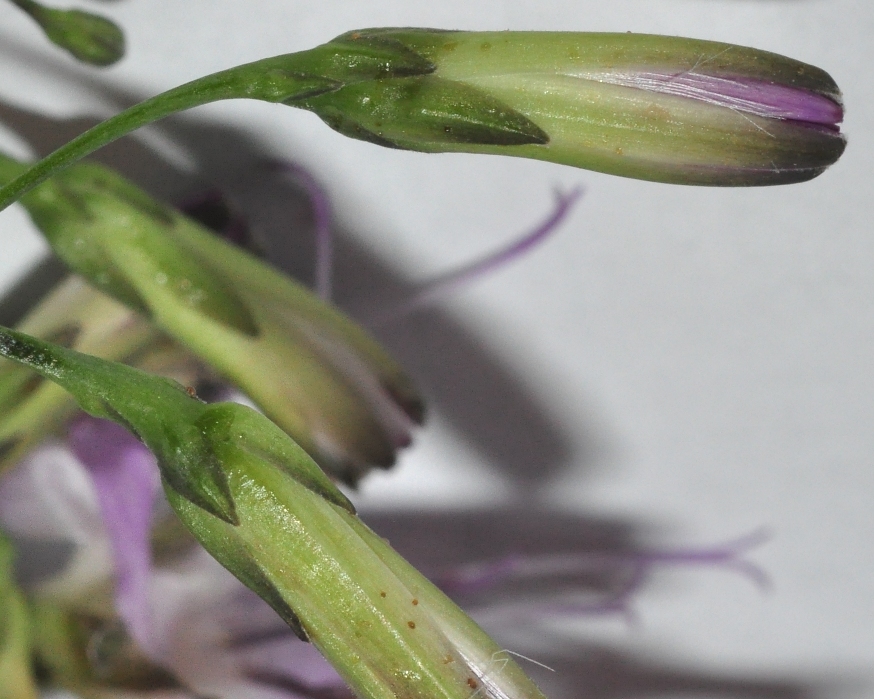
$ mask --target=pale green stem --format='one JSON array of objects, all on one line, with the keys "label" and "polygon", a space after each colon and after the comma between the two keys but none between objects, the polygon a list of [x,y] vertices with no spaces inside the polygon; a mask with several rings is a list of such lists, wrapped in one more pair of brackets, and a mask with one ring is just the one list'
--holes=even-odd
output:
[{"label": "pale green stem", "polygon": [[[34,187],[78,160],[107,144],[141,127],[175,113],[216,101],[238,98],[248,98],[274,102],[281,102],[295,97],[297,93],[310,93],[313,89],[313,80],[305,74],[294,74],[287,69],[291,54],[261,60],[204,77],[172,89],[138,104],[99,124],[63,146],[36,164],[0,190],[0,210],[4,209]],[[309,51],[293,55],[305,59]]]}]

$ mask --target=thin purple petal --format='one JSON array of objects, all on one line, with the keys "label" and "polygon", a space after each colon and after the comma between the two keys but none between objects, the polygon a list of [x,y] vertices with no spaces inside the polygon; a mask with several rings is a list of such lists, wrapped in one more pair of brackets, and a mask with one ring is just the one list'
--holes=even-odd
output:
[{"label": "thin purple petal", "polygon": [[806,90],[750,78],[730,78],[690,72],[675,74],[646,71],[606,73],[594,76],[599,81],[692,99],[768,118],[796,121],[831,127],[835,127],[843,120],[843,110],[841,105],[831,98]]},{"label": "thin purple petal", "polygon": [[73,452],[86,468],[94,483],[100,510],[112,546],[116,569],[116,606],[131,636],[147,654],[156,646],[150,613],[149,586],[151,567],[150,532],[153,508],[160,485],[155,459],[145,446],[123,428],[112,422],[85,416],[74,421],[69,428],[68,441]]},{"label": "thin purple petal", "polygon": [[318,296],[325,301],[330,300],[332,283],[334,244],[331,225],[332,218],[330,201],[324,189],[310,172],[305,168],[293,162],[279,161],[274,164],[276,168],[288,175],[302,186],[308,197],[313,214],[316,249],[316,260],[314,280],[314,288]]},{"label": "thin purple petal", "polygon": [[572,577],[599,573],[619,578],[621,582],[610,590],[587,594],[581,589],[568,591],[551,599],[543,598],[525,605],[487,600],[485,604],[502,610],[502,615],[533,617],[571,613],[587,614],[621,613],[629,617],[631,601],[654,568],[680,565],[721,567],[735,570],[747,576],[762,590],[771,586],[766,574],[755,564],[743,558],[743,554],[767,540],[769,534],[763,528],[749,535],[725,544],[700,549],[690,549],[611,552],[589,552],[527,556],[518,554],[492,561],[465,566],[449,571],[436,579],[437,584],[452,595],[475,596],[487,590],[492,591],[507,583],[533,581],[542,587],[546,583],[566,580]]},{"label": "thin purple petal", "polygon": [[406,315],[441,298],[457,292],[463,288],[501,269],[513,261],[527,254],[544,241],[559,227],[583,192],[581,188],[576,188],[568,193],[556,192],[556,206],[545,221],[535,228],[507,246],[482,258],[437,278],[424,286],[413,296],[398,304],[378,312],[375,322],[380,323],[390,322]]},{"label": "thin purple petal", "polygon": [[703,565],[730,568],[742,573],[761,589],[766,591],[771,585],[770,580],[765,572],[754,564],[742,558],[742,554],[763,544],[771,538],[767,529],[761,528],[745,536],[723,544],[701,549],[685,549],[631,553],[629,559],[641,565],[650,567],[657,565],[688,565],[699,566]]}]

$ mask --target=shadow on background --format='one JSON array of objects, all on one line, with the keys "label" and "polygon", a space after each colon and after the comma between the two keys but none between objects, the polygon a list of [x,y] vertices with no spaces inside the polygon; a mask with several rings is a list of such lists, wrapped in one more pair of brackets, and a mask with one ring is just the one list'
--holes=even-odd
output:
[{"label": "shadow on background", "polygon": [[656,659],[637,659],[626,653],[599,645],[562,640],[559,651],[551,655],[537,657],[551,667],[554,672],[526,665],[526,669],[548,697],[564,697],[568,699],[637,699],[670,697],[674,699],[811,699],[818,697],[837,697],[839,692],[856,692],[860,690],[845,680],[812,678],[804,680],[790,677],[749,677],[684,668],[670,662],[662,662]]},{"label": "shadow on background", "polygon": [[[476,612],[483,609],[484,596],[493,607],[509,600],[520,591],[496,585],[492,590],[467,597],[452,596],[476,616],[499,642],[506,642],[512,650],[534,659],[537,663],[519,662],[551,699],[643,699],[649,697],[751,699],[799,699],[859,695],[865,689],[850,678],[746,676],[739,672],[733,675],[679,666],[673,661],[640,656],[566,635],[551,635],[548,624],[502,620],[500,611],[480,617]],[[639,539],[641,527],[626,520],[595,519],[582,515],[530,508],[508,507],[483,511],[405,512],[366,512],[362,515],[368,524],[417,567],[437,581],[448,570],[476,562],[490,562],[523,555],[597,556],[601,554],[631,554],[642,551]],[[572,584],[574,588],[607,599],[627,581],[627,567],[595,566],[583,577],[559,580],[560,585]],[[551,671],[536,664],[545,663]]]},{"label": "shadow on background", "polygon": [[[568,467],[591,464],[599,446],[593,436],[589,453],[571,453],[570,439],[551,417],[549,407],[530,391],[477,333],[440,308],[430,308],[374,332],[420,383],[432,409],[440,412],[454,429],[490,463],[514,480],[530,502],[535,490]],[[309,284],[314,266],[313,223],[306,193],[265,166],[275,157],[249,134],[204,120],[177,117],[163,122],[161,129],[186,147],[204,177],[183,173],[135,139],[126,138],[96,153],[94,159],[113,167],[162,199],[173,203],[218,186],[245,215],[273,262]],[[430,574],[461,563],[515,554],[578,551],[632,551],[641,528],[627,521],[605,521],[548,511],[507,509],[480,512],[370,513],[366,520],[417,566]],[[532,669],[550,697],[601,699],[666,696],[709,696],[743,699],[804,699],[829,693],[816,682],[727,677],[664,666],[599,646],[563,640],[548,652],[538,647],[536,658],[556,669],[555,674]],[[350,307],[361,297],[400,300],[414,293],[415,284],[368,249],[353,230],[337,230],[334,289],[338,305]],[[93,119],[56,120],[9,104],[0,104],[0,120],[27,141],[38,155],[45,155],[95,123]],[[137,101],[135,96],[84,78],[59,60],[58,64],[11,41],[0,44],[0,52],[90,88],[123,106]],[[23,313],[22,298],[35,299],[63,274],[62,266],[50,259],[32,272],[0,306],[0,322],[11,323]],[[588,581],[596,589],[608,590],[616,582],[608,575]]]}]

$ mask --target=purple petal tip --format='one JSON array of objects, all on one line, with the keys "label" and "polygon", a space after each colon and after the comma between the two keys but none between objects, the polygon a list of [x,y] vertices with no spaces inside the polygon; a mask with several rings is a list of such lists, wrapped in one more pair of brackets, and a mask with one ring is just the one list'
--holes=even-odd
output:
[{"label": "purple petal tip", "polygon": [[641,70],[637,72],[607,74],[598,77],[601,81],[695,100],[761,117],[791,121],[826,127],[836,131],[843,118],[843,108],[838,96],[821,94],[806,89],[764,80],[745,77],[728,77],[704,74],[689,71],[676,74]]}]

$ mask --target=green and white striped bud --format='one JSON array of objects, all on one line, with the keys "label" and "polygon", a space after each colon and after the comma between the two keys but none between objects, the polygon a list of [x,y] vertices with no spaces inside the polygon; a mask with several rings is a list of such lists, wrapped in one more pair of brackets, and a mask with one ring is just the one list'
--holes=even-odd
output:
[{"label": "green and white striped bud", "polygon": [[[253,257],[224,242],[192,220],[159,203],[109,169],[93,164],[82,164],[68,170],[27,195],[22,202],[61,260],[100,290],[140,312],[242,390],[335,477],[353,484],[372,466],[392,466],[397,449],[410,443],[412,427],[423,419],[423,405],[406,374],[362,328],[299,285]],[[25,167],[6,161],[5,170]]]},{"label": "green and white striped bud", "polygon": [[0,329],[0,355],[22,362],[70,391],[87,413],[117,421],[139,437],[155,453],[169,501],[181,519],[211,554],[272,606],[301,638],[313,642],[360,697],[370,699],[467,699],[478,692],[490,697],[542,699],[542,695],[510,657],[455,605],[358,519],[352,506],[304,451],[260,413],[236,403],[205,404],[190,396],[181,385],[134,369],[64,349],[7,329]]},{"label": "green and white striped bud", "polygon": [[0,210],[29,189],[85,155],[131,131],[176,112],[217,100],[245,98],[310,109],[340,133],[384,146],[430,152],[458,151],[531,157],[640,179],[695,185],[748,186],[795,183],[816,177],[841,156],[846,143],[838,128],[843,116],[840,92],[832,78],[819,68],[765,51],[723,43],[654,35],[563,32],[463,32],[414,29],[371,29],[347,33],[315,49],[265,59],[210,75],[173,89],[122,112],[70,141],[0,191]]}]

